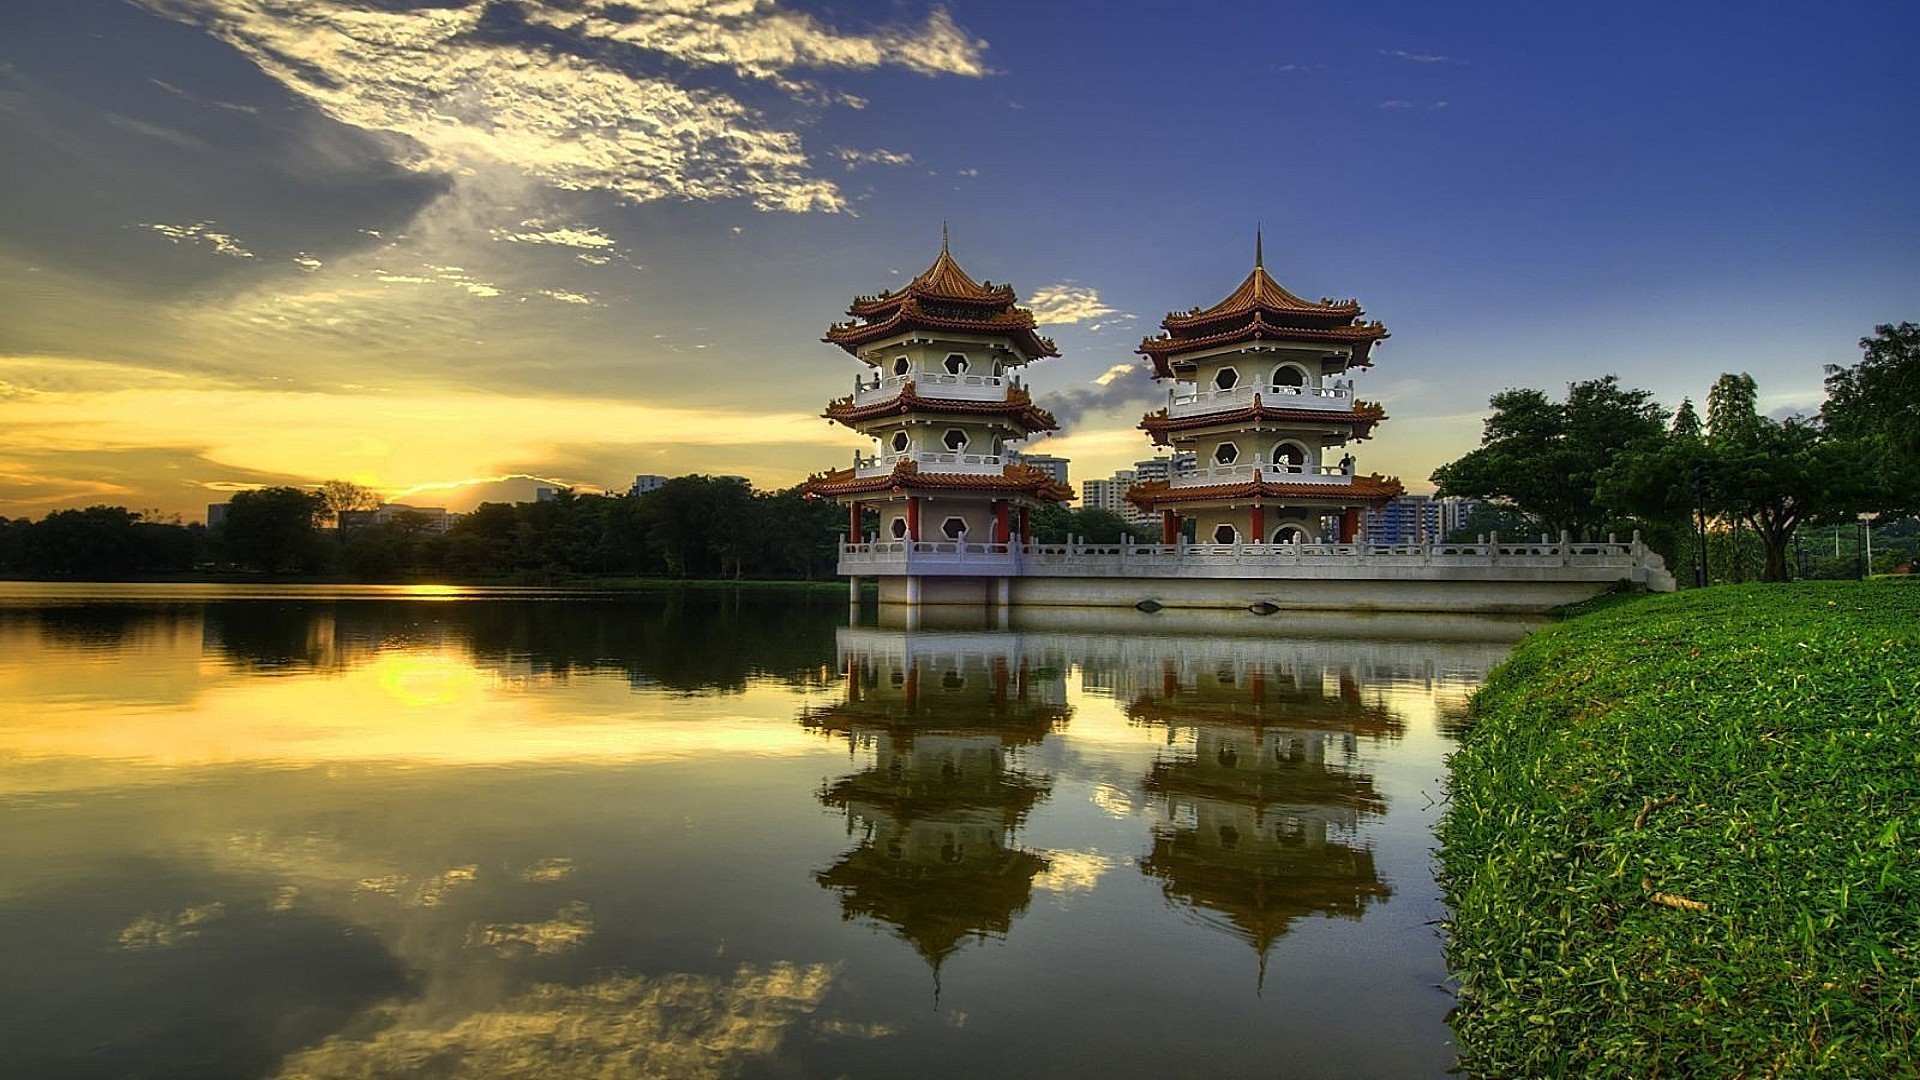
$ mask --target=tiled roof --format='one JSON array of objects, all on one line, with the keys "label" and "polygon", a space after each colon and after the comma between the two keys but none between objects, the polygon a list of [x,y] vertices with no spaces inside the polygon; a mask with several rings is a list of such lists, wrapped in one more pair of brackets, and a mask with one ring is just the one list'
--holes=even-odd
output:
[{"label": "tiled roof", "polygon": [[853,427],[862,422],[883,417],[928,413],[947,415],[989,415],[1007,418],[1029,433],[1057,430],[1057,423],[1050,413],[1033,405],[1029,394],[1022,388],[1010,386],[1007,400],[1000,402],[966,401],[924,397],[918,394],[914,382],[908,380],[896,397],[857,406],[848,397],[829,403],[823,417]]},{"label": "tiled roof", "polygon": [[1266,421],[1352,425],[1352,438],[1366,439],[1374,425],[1388,418],[1377,403],[1359,402],[1352,411],[1280,408],[1264,405],[1256,393],[1253,406],[1229,412],[1199,414],[1175,418],[1170,417],[1165,409],[1146,415],[1137,426],[1152,436],[1156,444],[1166,445],[1171,433],[1225,425],[1244,426]]},{"label": "tiled roof", "polygon": [[1022,494],[1047,502],[1066,502],[1076,497],[1071,487],[1056,480],[1050,473],[1031,465],[1007,465],[1000,474],[921,473],[917,462],[908,459],[901,462],[890,472],[861,477],[852,468],[812,476],[802,485],[808,496],[833,497],[883,491],[961,491],[1000,495]]},{"label": "tiled roof", "polygon": [[1266,271],[1257,253],[1254,268],[1235,291],[1209,308],[1170,313],[1160,322],[1164,334],[1144,339],[1138,351],[1154,360],[1157,377],[1171,377],[1170,359],[1175,355],[1243,341],[1262,340],[1326,341],[1352,344],[1354,365],[1365,365],[1371,343],[1389,335],[1380,322],[1361,323],[1362,309],[1356,300],[1307,301],[1278,284]]},{"label": "tiled roof", "polygon": [[1348,484],[1270,482],[1262,479],[1236,483],[1173,488],[1169,481],[1153,481],[1133,486],[1125,495],[1127,501],[1149,512],[1164,508],[1176,508],[1181,504],[1260,500],[1279,502],[1318,503],[1333,506],[1369,505],[1384,503],[1402,494],[1405,489],[1398,479],[1376,475],[1355,478]]},{"label": "tiled roof", "polygon": [[850,321],[830,326],[824,340],[855,354],[862,345],[913,330],[965,332],[1007,336],[1020,351],[1035,359],[1060,355],[1052,340],[1037,335],[1032,312],[1018,307],[1012,286],[977,283],[953,260],[944,243],[941,252],[929,268],[900,289],[856,298],[849,306]]}]

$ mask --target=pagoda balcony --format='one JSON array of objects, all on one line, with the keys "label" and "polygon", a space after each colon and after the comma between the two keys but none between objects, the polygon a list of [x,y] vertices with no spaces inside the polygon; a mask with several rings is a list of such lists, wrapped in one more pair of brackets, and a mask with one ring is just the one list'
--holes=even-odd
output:
[{"label": "pagoda balcony", "polygon": [[1181,418],[1218,412],[1240,411],[1252,407],[1257,393],[1266,406],[1300,409],[1322,409],[1330,411],[1351,411],[1354,404],[1353,390],[1349,387],[1244,385],[1228,389],[1195,390],[1185,393],[1169,391],[1168,414],[1169,418]]},{"label": "pagoda balcony", "polygon": [[1175,476],[1169,481],[1172,490],[1220,485],[1252,483],[1257,469],[1265,482],[1276,483],[1348,485],[1354,476],[1352,465],[1291,465],[1283,462],[1204,466]]},{"label": "pagoda balcony", "polygon": [[1008,400],[1008,388],[1019,385],[1017,378],[989,375],[916,372],[905,375],[884,376],[877,379],[855,377],[853,404],[859,406],[890,400],[898,396],[908,381],[914,382],[916,393],[922,398],[957,401],[1002,402]]},{"label": "pagoda balcony", "polygon": [[958,452],[909,451],[902,453],[877,454],[864,457],[855,452],[854,467],[856,478],[889,474],[901,463],[907,461],[916,462],[922,472],[975,475],[1001,475],[1010,461],[1009,457],[998,454],[981,454]]}]

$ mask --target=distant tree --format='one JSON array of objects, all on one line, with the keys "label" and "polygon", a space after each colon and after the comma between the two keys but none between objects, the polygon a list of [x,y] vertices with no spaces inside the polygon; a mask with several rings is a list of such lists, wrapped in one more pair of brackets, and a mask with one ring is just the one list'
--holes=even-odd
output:
[{"label": "distant tree", "polygon": [[1130,525],[1111,511],[1090,507],[1071,509],[1061,504],[1054,503],[1035,509],[1030,518],[1030,527],[1035,542],[1051,544],[1066,543],[1070,537],[1077,537],[1088,544],[1119,544],[1125,538],[1143,542],[1158,541],[1158,532]]},{"label": "distant tree", "polygon": [[[1757,386],[1749,374],[1723,374],[1711,388],[1705,432],[1675,432],[1662,440],[1638,443],[1600,476],[1599,495],[1610,507],[1684,530],[1682,523],[1697,505],[1731,534],[1726,550],[1738,551],[1738,530],[1750,527],[1762,545],[1761,579],[1767,581],[1787,580],[1787,555],[1796,529],[1809,522],[1848,512],[1862,496],[1861,475],[1844,442],[1829,437],[1818,423],[1796,417],[1780,422],[1757,413]],[[1730,568],[1739,561],[1729,556]]]},{"label": "distant tree", "polygon": [[1570,384],[1565,402],[1555,402],[1540,390],[1511,389],[1493,395],[1480,447],[1436,470],[1432,475],[1442,495],[1486,498],[1523,512],[1551,534],[1563,530],[1582,537],[1594,536],[1604,528],[1609,514],[1597,496],[1598,476],[1630,447],[1663,437],[1668,416],[1646,390],[1621,388],[1615,376]]},{"label": "distant tree", "polygon": [[326,514],[337,521],[340,512],[369,511],[378,509],[383,501],[380,494],[372,489],[349,481],[335,479],[322,483],[316,491],[323,501]]},{"label": "distant tree", "polygon": [[236,493],[230,501],[226,519],[220,531],[222,544],[230,559],[265,573],[309,571],[319,566],[318,524],[327,511],[325,500],[320,494],[291,487],[272,487]]},{"label": "distant tree", "polygon": [[1906,322],[1876,326],[1874,335],[1861,339],[1862,361],[1851,367],[1828,367],[1826,385],[1828,396],[1820,414],[1830,435],[1853,446],[1861,467],[1873,477],[1870,496],[1859,509],[1912,513],[1920,510],[1920,325]]}]

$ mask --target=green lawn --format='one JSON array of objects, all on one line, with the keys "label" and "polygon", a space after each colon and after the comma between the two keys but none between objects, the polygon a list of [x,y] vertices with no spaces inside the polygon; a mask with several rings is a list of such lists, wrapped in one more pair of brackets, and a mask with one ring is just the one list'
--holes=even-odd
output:
[{"label": "green lawn", "polygon": [[1448,951],[1461,991],[1454,1023],[1465,1070],[1483,1076],[1915,1076],[1920,978],[1920,583],[1881,581],[1722,587],[1615,603],[1530,636],[1473,700],[1474,722],[1453,761],[1449,800],[1440,829],[1442,884],[1453,910]]}]

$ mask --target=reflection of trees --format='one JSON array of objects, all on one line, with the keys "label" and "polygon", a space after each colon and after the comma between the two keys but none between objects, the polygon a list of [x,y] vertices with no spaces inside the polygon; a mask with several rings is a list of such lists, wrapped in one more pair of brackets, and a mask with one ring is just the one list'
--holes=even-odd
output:
[{"label": "reflection of trees", "polygon": [[528,667],[548,674],[609,671],[623,673],[633,681],[687,691],[742,688],[751,677],[817,679],[831,656],[831,633],[844,614],[844,602],[782,594],[758,595],[703,590],[633,598],[472,599],[447,602],[366,600],[272,602],[228,601],[209,603],[205,610],[205,647],[245,667],[353,667],[384,648],[407,645],[465,647],[481,662]]},{"label": "reflection of trees", "polygon": [[1022,748],[1036,744],[1070,716],[1060,667],[1031,664],[1007,638],[981,635],[889,635],[847,631],[841,637],[848,678],[847,701],[802,715],[802,723],[872,753],[869,767],[825,786],[821,802],[844,811],[860,843],[815,878],[840,895],[844,914],[883,923],[908,942],[936,969],[969,938],[1004,935],[1029,903],[1033,880],[1049,862],[1015,844],[1015,832],[1050,789],[1050,779],[1028,773],[1021,762]]},{"label": "reflection of trees", "polygon": [[1375,868],[1371,846],[1358,837],[1361,820],[1385,814],[1386,801],[1357,763],[1359,739],[1399,736],[1403,725],[1382,703],[1366,701],[1349,667],[1208,659],[1201,661],[1162,660],[1157,678],[1140,678],[1127,715],[1136,722],[1165,727],[1170,751],[1155,762],[1143,784],[1162,810],[1142,872],[1160,880],[1168,898],[1218,917],[1235,933],[1252,943],[1264,963],[1269,947],[1299,920],[1311,916],[1359,918],[1368,906],[1392,894]]},{"label": "reflection of trees", "polygon": [[190,607],[170,604],[158,607],[108,603],[87,603],[18,609],[0,608],[0,628],[31,631],[46,643],[66,648],[117,648],[144,634],[153,633],[170,624],[192,617]]}]

